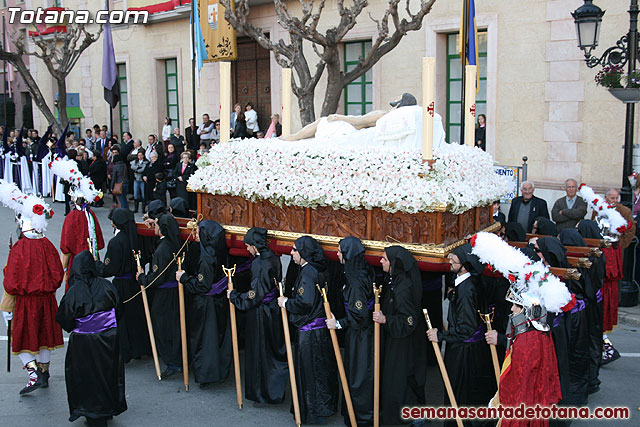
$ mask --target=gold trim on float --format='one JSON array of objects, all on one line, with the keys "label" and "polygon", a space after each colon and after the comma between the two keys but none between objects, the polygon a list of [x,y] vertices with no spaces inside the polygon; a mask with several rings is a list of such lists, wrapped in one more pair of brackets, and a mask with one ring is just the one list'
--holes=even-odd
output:
[{"label": "gold trim on float", "polygon": [[[410,244],[369,240],[361,240],[365,250],[382,251],[387,247],[397,245],[405,248],[415,255],[444,258],[454,249],[464,244],[466,240],[462,239],[446,246],[430,244]],[[337,248],[342,237],[322,235],[308,234],[296,232],[291,232],[268,230],[267,237],[272,239],[288,241],[292,242],[303,236],[309,236],[314,238],[322,245],[329,245]],[[223,225],[223,227],[229,234],[238,235],[245,235],[249,229],[248,227]],[[494,223],[479,231],[486,232],[495,232],[501,227],[500,223]]]}]

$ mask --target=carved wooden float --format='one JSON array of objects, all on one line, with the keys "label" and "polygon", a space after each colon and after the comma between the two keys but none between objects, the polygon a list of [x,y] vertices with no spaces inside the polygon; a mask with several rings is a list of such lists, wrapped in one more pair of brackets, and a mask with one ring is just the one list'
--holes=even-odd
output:
[{"label": "carved wooden float", "polygon": [[231,255],[248,256],[243,240],[244,234],[253,226],[267,228],[270,248],[277,254],[289,253],[295,240],[304,235],[310,235],[319,241],[330,259],[337,260],[336,252],[341,238],[352,235],[361,239],[366,250],[365,257],[370,264],[378,265],[385,247],[396,243],[405,247],[417,258],[421,271],[449,271],[447,254],[464,242],[464,237],[479,231],[495,232],[500,226],[493,221],[491,206],[476,207],[460,214],[449,213],[444,206],[437,207],[433,212],[420,212],[413,214],[400,212],[390,213],[378,208],[367,210],[347,210],[328,207],[307,208],[295,206],[278,206],[265,200],[255,202],[237,196],[217,195],[199,192],[197,210],[204,219],[216,220],[227,230],[227,241]]}]

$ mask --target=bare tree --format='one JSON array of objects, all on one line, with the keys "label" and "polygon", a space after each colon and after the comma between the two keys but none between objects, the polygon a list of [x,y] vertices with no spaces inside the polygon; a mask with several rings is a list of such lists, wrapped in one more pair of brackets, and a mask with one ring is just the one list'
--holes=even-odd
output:
[{"label": "bare tree", "polygon": [[23,55],[31,55],[43,61],[52,77],[55,79],[58,96],[57,106],[60,123],[64,126],[68,120],[66,109],[66,78],[72,70],[83,52],[93,43],[98,40],[102,32],[102,25],[96,33],[88,32],[84,25],[67,24],[65,32],[58,32],[48,35],[37,35],[32,37],[36,48],[33,52],[28,50],[26,32],[20,33],[16,38],[14,33],[12,38],[15,48],[15,52],[8,52],[3,45],[0,49],[0,60],[5,60],[13,65],[25,82],[33,100],[48,122],[53,124],[56,133],[60,134],[62,130],[57,123],[53,113],[39,87],[30,70],[23,60]]},{"label": "bare tree", "polygon": [[[270,40],[264,31],[249,22],[249,0],[236,0],[234,12],[230,6],[230,0],[220,0],[220,4],[225,7],[225,18],[236,31],[253,39],[264,48],[273,52],[276,60],[280,66],[293,69],[298,80],[292,75],[292,89],[297,98],[303,126],[315,120],[314,91],[323,73],[327,70],[327,85],[322,106],[321,117],[336,112],[342,92],[347,85],[368,71],[383,56],[396,47],[407,32],[421,29],[423,19],[430,11],[436,0],[420,0],[419,9],[414,14],[410,9],[410,0],[404,0],[404,10],[406,17],[400,18],[400,0],[388,0],[387,7],[381,18],[375,19],[369,12],[369,16],[375,23],[378,30],[370,50],[365,57],[360,57],[357,65],[346,73],[341,65],[339,47],[346,35],[355,25],[358,18],[369,4],[368,0],[353,0],[352,6],[345,6],[344,0],[337,0],[339,19],[336,25],[330,26],[323,32],[317,30],[325,4],[325,0],[299,0],[302,7],[302,15],[298,17],[291,14],[284,0],[273,0],[279,23],[289,33],[290,41],[278,40]],[[317,58],[315,69],[310,67],[302,47],[309,42]]]}]

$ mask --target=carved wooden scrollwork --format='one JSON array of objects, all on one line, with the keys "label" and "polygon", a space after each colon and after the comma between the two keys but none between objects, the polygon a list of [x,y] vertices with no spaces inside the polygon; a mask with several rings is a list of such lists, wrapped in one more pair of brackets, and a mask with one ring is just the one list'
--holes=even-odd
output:
[{"label": "carved wooden scrollwork", "polygon": [[330,207],[319,207],[311,211],[311,233],[313,234],[341,236],[342,237],[351,235],[362,239],[366,238],[366,228],[367,218],[365,210],[347,210],[341,209],[335,210]]},{"label": "carved wooden scrollwork", "polygon": [[292,206],[286,206],[280,207],[275,205],[268,201],[255,202],[254,209],[254,217],[256,226],[265,228],[269,230],[276,230],[305,233],[304,222],[305,217],[304,208]]},{"label": "carved wooden scrollwork", "polygon": [[241,197],[213,195],[207,194],[203,196],[203,213],[204,218],[217,221],[221,224],[242,226],[248,224],[249,220],[248,207],[248,201]]}]

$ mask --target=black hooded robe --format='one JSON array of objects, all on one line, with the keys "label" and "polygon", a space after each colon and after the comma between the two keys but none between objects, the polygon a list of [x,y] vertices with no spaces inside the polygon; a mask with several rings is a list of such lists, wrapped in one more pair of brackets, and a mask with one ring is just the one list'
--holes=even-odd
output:
[{"label": "black hooded robe", "polygon": [[391,274],[388,281],[382,288],[381,310],[386,318],[386,323],[382,325],[383,341],[381,348],[381,424],[400,424],[407,421],[400,418],[402,406],[423,404],[425,400],[424,391],[427,358],[426,353],[426,324],[421,309],[422,283],[416,261],[406,249],[395,246],[385,249],[391,265]]},{"label": "black hooded robe", "polygon": [[165,214],[159,218],[158,223],[163,237],[160,241],[153,255],[150,272],[139,276],[139,281],[144,287],[153,282],[154,293],[150,311],[159,356],[165,364],[177,367],[182,364],[178,289],[175,277],[177,266],[173,258],[180,248],[179,231],[177,223],[171,215]]},{"label": "black hooded robe", "polygon": [[[586,326],[587,318],[584,309],[578,310],[581,306],[584,307],[584,292],[576,281],[566,281],[567,287],[575,296],[578,301],[575,308],[571,311],[559,314],[554,317],[553,322],[549,321],[552,326],[552,335],[556,349],[562,396],[561,405],[581,405],[586,403],[587,397],[587,380],[589,372],[589,332]],[[537,240],[537,244],[548,264],[553,267],[568,268],[569,264],[566,255],[566,249],[557,238],[545,237]]]},{"label": "black hooded robe", "polygon": [[[97,277],[93,257],[87,250],[75,257],[70,274],[70,288],[61,300],[56,317],[57,322],[70,334],[65,361],[65,377],[71,422],[82,416],[93,419],[99,419],[115,416],[127,410],[125,395],[124,363],[120,353],[120,340],[118,336],[118,328],[112,323],[116,319],[115,311],[121,303],[116,289],[109,281]],[[109,314],[112,322],[99,322],[100,318]],[[99,326],[90,327],[82,325],[92,321]]]},{"label": "black hooded robe", "polygon": [[[484,333],[486,329],[478,313],[481,300],[473,276],[481,267],[472,253],[470,245],[466,244],[454,251],[467,271],[471,274],[455,286],[454,290],[449,295],[450,303],[447,317],[448,325],[447,331],[438,332],[438,339],[446,342],[444,361],[451,383],[454,395],[459,406],[486,406],[497,389],[491,358],[489,345],[485,341]],[[455,425],[455,421],[449,420],[444,425]],[[464,425],[472,425],[471,421],[465,421]]]},{"label": "black hooded robe", "polygon": [[227,252],[224,230],[217,222],[208,220],[200,223],[199,229],[200,243],[200,260],[198,264],[198,276],[183,274],[180,280],[184,285],[186,292],[193,295],[189,313],[189,333],[192,356],[192,363],[195,381],[201,384],[217,383],[225,380],[229,375],[232,359],[232,340],[229,315],[229,305],[224,293],[215,295],[204,295],[211,290],[213,284],[224,278],[222,267],[226,260]]},{"label": "black hooded robe", "polygon": [[[235,290],[231,291],[230,300],[238,309],[246,312],[245,352],[245,395],[247,399],[261,403],[283,403],[285,395],[285,391],[288,386],[288,368],[281,313],[277,303],[277,295],[274,280],[281,281],[281,266],[280,259],[268,249],[262,248],[251,264],[251,289],[243,294]],[[268,294],[269,302],[263,302]]]},{"label": "black hooded robe", "polygon": [[292,297],[287,300],[285,307],[289,314],[289,320],[293,327],[292,333],[294,365],[302,423],[307,424],[323,422],[329,417],[336,413],[338,396],[337,368],[329,332],[326,326],[323,299],[315,284],[325,284],[324,255],[318,243],[313,244],[310,237],[305,236],[296,240],[295,244],[300,254],[307,262],[300,270],[292,291]]},{"label": "black hooded robe", "polygon": [[[131,218],[132,230],[121,230],[109,241],[104,261],[96,261],[96,269],[99,277],[113,277],[112,282],[116,288],[121,301],[126,301],[138,292],[140,288],[135,279],[137,269],[131,246],[131,239],[128,233],[135,232],[135,224]],[[119,320],[118,325],[123,360],[126,364],[132,359],[151,354],[150,342],[142,298],[137,297],[121,306],[122,315]],[[124,209],[120,208],[114,211],[114,216],[124,211]],[[121,219],[111,218],[120,223]],[[134,235],[134,239],[138,237]]]},{"label": "black hooded robe", "polygon": [[[344,266],[346,281],[343,291],[344,303],[346,310],[345,317],[338,320],[342,329],[345,329],[344,354],[344,364],[357,424],[361,426],[371,425],[373,421],[373,401],[374,355],[373,351],[374,343],[372,312],[369,308],[369,302],[373,303],[373,271],[364,260],[364,249],[358,239],[351,236],[341,240],[340,247],[345,262]],[[346,425],[350,425],[350,420],[346,408],[342,408]]]}]

